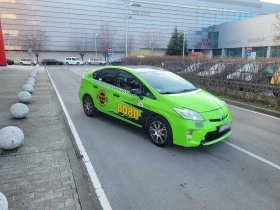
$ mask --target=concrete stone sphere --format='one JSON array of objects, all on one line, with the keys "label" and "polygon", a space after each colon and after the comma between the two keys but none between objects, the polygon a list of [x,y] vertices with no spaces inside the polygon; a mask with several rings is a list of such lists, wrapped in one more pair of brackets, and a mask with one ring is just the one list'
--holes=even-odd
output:
[{"label": "concrete stone sphere", "polygon": [[0,192],[0,210],[8,210],[8,202],[6,198],[3,193]]},{"label": "concrete stone sphere", "polygon": [[28,80],[24,83],[27,84],[29,84],[33,86],[34,89],[35,84],[32,80]]},{"label": "concrete stone sphere", "polygon": [[25,91],[29,92],[30,93],[34,92],[32,91],[34,90],[32,85],[30,84],[26,84],[22,86],[22,90]]},{"label": "concrete stone sphere", "polygon": [[13,104],[10,108],[10,112],[13,117],[17,119],[25,118],[29,112],[29,109],[25,104],[21,103],[15,103],[17,104]]},{"label": "concrete stone sphere", "polygon": [[28,77],[27,81],[31,80],[32,81],[35,83],[36,79],[35,81],[35,78],[31,77]]},{"label": "concrete stone sphere", "polygon": [[29,92],[25,91],[21,91],[18,95],[18,100],[22,103],[30,103],[31,99],[32,99],[32,96]]},{"label": "concrete stone sphere", "polygon": [[36,78],[37,74],[33,72],[29,74],[29,78],[30,77]]},{"label": "concrete stone sphere", "polygon": [[0,131],[0,148],[6,150],[11,150],[16,148],[22,145],[23,143],[24,138],[24,134],[20,128],[13,126],[9,126],[2,128]]}]

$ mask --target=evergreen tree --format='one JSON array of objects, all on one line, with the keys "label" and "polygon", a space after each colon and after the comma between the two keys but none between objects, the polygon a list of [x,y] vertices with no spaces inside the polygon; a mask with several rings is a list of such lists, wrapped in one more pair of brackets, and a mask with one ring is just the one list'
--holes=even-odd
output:
[{"label": "evergreen tree", "polygon": [[[169,55],[176,55],[178,56],[183,54],[183,44],[184,34],[182,32],[178,32],[177,27],[177,26],[175,27],[170,40],[168,45],[167,48],[166,54]],[[187,53],[187,44],[185,40],[185,56]]]}]

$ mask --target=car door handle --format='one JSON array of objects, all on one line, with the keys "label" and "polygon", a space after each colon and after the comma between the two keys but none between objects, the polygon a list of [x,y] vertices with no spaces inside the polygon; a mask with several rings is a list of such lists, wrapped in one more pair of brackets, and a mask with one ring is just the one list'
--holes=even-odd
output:
[{"label": "car door handle", "polygon": [[116,94],[112,94],[116,97],[119,97],[119,95],[115,93]]},{"label": "car door handle", "polygon": [[93,85],[94,88],[98,88],[98,86],[97,85]]}]

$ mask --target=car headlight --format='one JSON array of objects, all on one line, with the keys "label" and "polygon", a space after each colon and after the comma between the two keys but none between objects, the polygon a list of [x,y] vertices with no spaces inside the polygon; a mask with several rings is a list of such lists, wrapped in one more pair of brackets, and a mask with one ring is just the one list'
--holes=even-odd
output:
[{"label": "car headlight", "polygon": [[188,109],[173,108],[174,110],[175,111],[182,117],[189,120],[196,120],[194,121],[204,120],[204,118],[198,113],[192,110]]}]

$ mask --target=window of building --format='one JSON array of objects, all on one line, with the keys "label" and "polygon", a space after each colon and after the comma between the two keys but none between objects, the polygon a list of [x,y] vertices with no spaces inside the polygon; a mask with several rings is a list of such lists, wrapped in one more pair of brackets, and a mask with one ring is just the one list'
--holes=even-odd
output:
[{"label": "window of building", "polygon": [[274,46],[276,47],[271,47],[271,57],[280,57],[280,46]]},{"label": "window of building", "polygon": [[227,56],[234,57],[241,57],[242,53],[242,48],[229,48],[227,51]]}]

